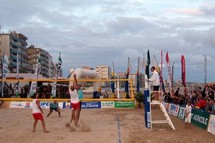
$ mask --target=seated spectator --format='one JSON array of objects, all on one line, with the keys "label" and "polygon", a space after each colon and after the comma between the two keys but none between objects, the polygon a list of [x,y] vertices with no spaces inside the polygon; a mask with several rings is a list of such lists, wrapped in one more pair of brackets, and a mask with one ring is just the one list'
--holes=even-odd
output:
[{"label": "seated spectator", "polygon": [[215,114],[215,100],[211,99],[210,103],[211,105],[211,112],[209,113]]},{"label": "seated spectator", "polygon": [[184,104],[184,100],[185,100],[183,96],[184,95],[180,95],[179,93],[179,101],[178,102],[179,106],[183,106]]},{"label": "seated spectator", "polygon": [[191,92],[191,104],[192,106],[196,105],[196,102],[197,98],[195,92],[193,92],[195,91]]},{"label": "seated spectator", "polygon": [[213,99],[214,101],[214,92],[211,88],[208,93],[209,98]]},{"label": "seated spectator", "polygon": [[203,110],[205,110],[206,104],[206,100],[205,99],[201,99],[201,100],[197,102],[196,107],[197,108]]},{"label": "seated spectator", "polygon": [[212,111],[212,107],[211,100],[212,99],[208,98],[206,100],[206,106],[205,111],[207,112],[211,112]]},{"label": "seated spectator", "polygon": [[179,97],[179,92],[180,88],[177,88],[176,92],[173,94],[178,97]]}]

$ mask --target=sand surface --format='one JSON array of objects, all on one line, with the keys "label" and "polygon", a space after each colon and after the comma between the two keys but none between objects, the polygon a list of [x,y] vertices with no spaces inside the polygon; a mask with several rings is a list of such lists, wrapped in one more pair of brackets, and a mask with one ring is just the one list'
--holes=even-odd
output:
[{"label": "sand surface", "polygon": [[[31,112],[31,109],[4,109],[0,108],[0,143],[119,143],[121,140],[121,143],[211,143],[215,142],[215,136],[198,127],[192,126],[191,129],[184,129],[184,122],[174,117],[171,118],[176,128],[176,131],[174,131],[167,125],[155,125],[152,130],[145,128],[144,117],[144,113],[143,109],[97,109],[83,109],[81,112],[80,128],[75,128],[75,131],[71,131],[70,128],[64,125],[70,120],[71,110],[69,109],[62,110],[62,117],[59,118],[57,113],[53,112],[48,118],[45,117],[48,113],[48,110],[44,110],[44,114],[46,125],[50,133],[44,133],[40,122],[39,121],[35,133],[32,133],[32,128],[33,120]],[[153,118],[161,119],[164,117],[159,110],[155,109],[153,111]],[[118,126],[117,121],[119,121],[119,130]]]}]

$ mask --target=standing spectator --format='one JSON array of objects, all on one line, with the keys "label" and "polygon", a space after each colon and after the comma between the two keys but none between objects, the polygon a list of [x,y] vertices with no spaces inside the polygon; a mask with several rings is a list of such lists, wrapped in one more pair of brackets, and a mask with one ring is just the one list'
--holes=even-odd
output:
[{"label": "standing spectator", "polygon": [[186,128],[190,128],[191,120],[191,113],[192,107],[191,106],[191,102],[190,99],[187,103],[185,110],[185,126]]}]

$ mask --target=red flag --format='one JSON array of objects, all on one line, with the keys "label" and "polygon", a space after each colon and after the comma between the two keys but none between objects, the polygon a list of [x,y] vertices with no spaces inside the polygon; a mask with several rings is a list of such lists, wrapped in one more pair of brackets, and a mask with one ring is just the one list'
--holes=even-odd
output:
[{"label": "red flag", "polygon": [[184,56],[182,54],[181,59],[182,73],[181,79],[182,77],[182,83],[185,88],[185,96],[186,94],[186,73],[185,60]]}]

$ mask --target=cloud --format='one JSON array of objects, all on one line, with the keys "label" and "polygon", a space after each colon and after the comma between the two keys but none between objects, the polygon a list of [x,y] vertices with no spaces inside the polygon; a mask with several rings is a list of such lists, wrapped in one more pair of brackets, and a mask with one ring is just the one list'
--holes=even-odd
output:
[{"label": "cloud", "polygon": [[210,16],[214,16],[215,12],[215,8],[214,4],[210,5],[208,4],[204,4],[206,5],[202,5],[200,8],[200,9],[204,15]]},{"label": "cloud", "polygon": [[[65,76],[69,73],[69,69],[84,66],[89,66],[94,67],[105,64],[111,66],[113,61],[116,67],[116,71],[126,71],[128,57],[130,57],[132,67],[132,72],[136,72],[137,58],[146,56],[147,49],[150,49],[151,56],[155,55],[160,65],[160,51],[163,50],[164,60],[163,64],[165,65],[165,53],[169,52],[171,63],[175,62],[175,67],[176,71],[175,78],[180,80],[180,58],[182,54],[185,55],[187,66],[188,79],[191,81],[202,81],[197,75],[193,75],[196,71],[201,72],[204,55],[207,55],[208,63],[208,69],[213,72],[215,61],[213,60],[215,43],[214,39],[215,35],[215,20],[212,16],[214,12],[214,7],[207,1],[204,2],[205,4],[184,1],[174,4],[170,0],[160,1],[130,1],[115,0],[103,1],[98,0],[92,1],[87,0],[81,1],[76,1],[66,0],[62,1],[40,0],[36,1],[26,0],[2,0],[2,5],[0,5],[0,12],[2,31],[6,32],[10,29],[22,33],[28,37],[28,43],[44,49],[49,52],[53,56],[53,60],[57,61],[59,52],[61,52],[63,63],[62,64]],[[167,72],[165,67],[163,72]],[[210,71],[208,74],[214,75]],[[210,78],[212,82],[215,78]]]},{"label": "cloud", "polygon": [[201,15],[204,13],[198,9],[190,9],[186,8],[188,9],[171,9],[170,11],[181,14],[188,15]]}]

